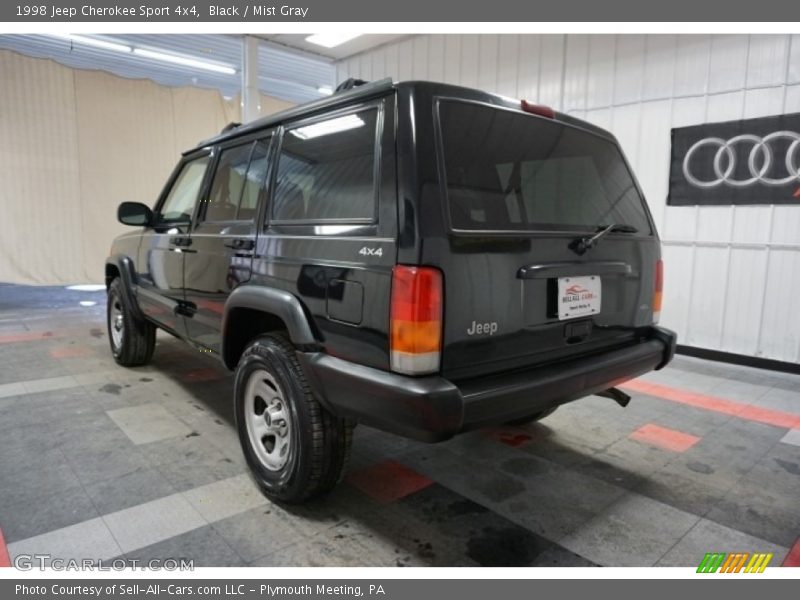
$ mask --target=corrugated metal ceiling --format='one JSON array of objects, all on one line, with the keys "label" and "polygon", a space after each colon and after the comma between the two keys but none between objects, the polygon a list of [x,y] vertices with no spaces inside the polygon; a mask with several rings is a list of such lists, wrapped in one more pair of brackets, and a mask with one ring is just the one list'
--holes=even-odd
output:
[{"label": "corrugated metal ceiling", "polygon": [[[89,36],[127,45],[216,63],[236,68],[236,74],[228,75],[165,62],[132,54],[74,43],[67,39],[43,35],[0,35],[0,48],[10,49],[29,56],[52,59],[67,66],[84,69],[100,69],[126,78],[147,78],[167,86],[192,86],[217,89],[227,96],[234,96],[240,91],[241,68],[241,37],[231,35],[130,35],[116,35],[110,36]],[[335,73],[332,60],[262,42],[259,49],[259,76],[261,92],[296,104],[320,98],[319,86],[333,86]]]}]

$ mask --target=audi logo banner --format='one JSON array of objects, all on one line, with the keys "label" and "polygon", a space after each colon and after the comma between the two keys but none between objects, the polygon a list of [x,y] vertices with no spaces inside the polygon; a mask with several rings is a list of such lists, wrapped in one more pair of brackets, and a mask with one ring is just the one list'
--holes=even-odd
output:
[{"label": "audi logo banner", "polygon": [[800,206],[800,113],[786,115],[700,125],[673,129],[668,205],[676,206],[695,205],[729,205],[792,204]]}]

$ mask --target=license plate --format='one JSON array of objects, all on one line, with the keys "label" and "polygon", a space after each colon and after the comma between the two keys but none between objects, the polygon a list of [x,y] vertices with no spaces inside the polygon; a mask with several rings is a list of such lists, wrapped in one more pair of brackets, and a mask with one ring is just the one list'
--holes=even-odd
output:
[{"label": "license plate", "polygon": [[568,277],[558,278],[558,320],[564,320],[591,315],[598,314],[601,308],[601,276],[581,276],[579,277]]}]

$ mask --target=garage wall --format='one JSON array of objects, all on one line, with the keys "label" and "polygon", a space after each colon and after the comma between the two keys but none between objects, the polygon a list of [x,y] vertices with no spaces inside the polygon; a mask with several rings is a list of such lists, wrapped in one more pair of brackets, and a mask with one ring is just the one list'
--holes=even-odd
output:
[{"label": "garage wall", "polygon": [[[103,263],[114,237],[127,229],[116,222],[116,206],[126,200],[153,203],[182,151],[219,132],[225,124],[239,119],[238,98],[226,102],[218,92],[193,88],[170,88],[145,80],[124,79],[100,71],[74,70],[48,60],[31,58],[0,49],[0,282],[51,284],[103,281]],[[264,115],[292,105],[264,95],[261,100]]]},{"label": "garage wall", "polygon": [[439,35],[418,36],[340,61],[337,66],[337,82],[350,77],[436,80],[470,86],[546,104],[612,130],[619,138],[643,186],[663,240],[666,284],[662,324],[678,331],[681,344],[800,363],[800,313],[794,301],[800,297],[800,206],[718,207],[666,207],[671,127],[800,111],[800,36],[602,35]]}]

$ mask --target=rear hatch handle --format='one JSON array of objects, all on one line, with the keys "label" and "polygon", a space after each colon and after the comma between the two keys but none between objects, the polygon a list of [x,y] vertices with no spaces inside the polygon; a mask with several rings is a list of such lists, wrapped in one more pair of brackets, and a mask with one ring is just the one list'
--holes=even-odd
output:
[{"label": "rear hatch handle", "polygon": [[632,271],[631,267],[628,263],[621,261],[605,261],[583,262],[565,262],[534,264],[521,267],[516,274],[518,279],[546,279],[570,276],[595,275],[604,275],[613,274],[630,275]]}]

